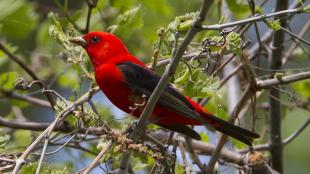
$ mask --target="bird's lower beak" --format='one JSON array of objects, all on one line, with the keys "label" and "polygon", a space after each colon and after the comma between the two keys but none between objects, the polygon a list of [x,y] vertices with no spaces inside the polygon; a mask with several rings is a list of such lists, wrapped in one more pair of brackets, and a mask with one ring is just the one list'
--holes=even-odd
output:
[{"label": "bird's lower beak", "polygon": [[87,45],[87,41],[81,37],[76,37],[72,38],[69,38],[68,40],[73,43],[84,47]]}]

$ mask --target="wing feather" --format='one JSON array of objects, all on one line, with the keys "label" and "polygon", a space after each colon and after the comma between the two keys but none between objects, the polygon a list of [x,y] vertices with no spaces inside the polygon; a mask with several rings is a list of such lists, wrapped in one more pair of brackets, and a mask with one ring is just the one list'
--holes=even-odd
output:
[{"label": "wing feather", "polygon": [[[126,85],[131,89],[136,92],[146,95],[148,98],[151,95],[160,79],[160,77],[153,72],[139,65],[130,62],[127,62],[116,65],[120,69],[124,76],[126,81]],[[166,108],[178,113],[182,116],[199,121],[201,121],[199,116],[194,109],[190,102],[179,92],[175,89],[169,84],[159,99],[158,104],[166,107]]]}]

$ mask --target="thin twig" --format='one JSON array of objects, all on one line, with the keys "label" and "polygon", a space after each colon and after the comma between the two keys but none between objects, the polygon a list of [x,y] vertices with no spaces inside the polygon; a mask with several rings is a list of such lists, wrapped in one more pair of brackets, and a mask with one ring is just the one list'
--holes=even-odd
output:
[{"label": "thin twig", "polygon": [[[309,118],[295,131],[289,136],[282,141],[282,145],[284,146],[290,143],[291,142],[301,134],[307,127],[310,123],[310,115]],[[261,144],[253,146],[253,150],[258,151],[270,150],[271,147],[270,144]],[[250,150],[248,149],[241,149],[243,150],[239,150],[238,153],[246,153]]]},{"label": "thin twig", "polygon": [[[292,54],[294,50],[295,50],[298,45],[300,41],[298,39],[296,42],[292,43],[292,44],[288,50],[284,55],[282,59],[282,65],[283,65],[287,62],[289,58]],[[303,27],[300,32],[299,31],[298,37],[301,38],[306,34],[310,26],[310,21],[308,21]]]},{"label": "thin twig", "polygon": [[15,92],[14,91],[10,91],[2,89],[0,89],[0,94],[4,95],[3,96],[11,98],[20,100],[33,104],[44,107],[50,108],[52,107],[50,103],[48,101],[33,97],[27,95],[23,95]]},{"label": "thin twig", "polygon": [[37,137],[35,141],[34,140],[23,153],[16,161],[16,164],[12,173],[12,174],[16,174],[19,173],[20,169],[25,162],[25,161],[28,156],[35,148],[41,141],[46,135],[50,135],[53,130],[58,123],[59,123],[67,116],[78,106],[88,101],[93,96],[95,92],[99,90],[98,86],[97,88],[94,89],[88,92],[82,96],[75,102],[71,104],[60,113],[58,117],[51,123],[49,127],[48,127]]},{"label": "thin twig", "polygon": [[190,173],[190,168],[186,158],[185,149],[182,143],[178,143],[178,145],[180,148],[182,158],[184,166],[185,172],[186,174],[190,174],[191,172]]},{"label": "thin twig", "polygon": [[287,14],[293,14],[301,12],[305,11],[304,10],[303,8],[293,8],[295,9],[290,9],[279,11],[273,13],[261,15],[257,16],[242,20],[232,22],[228,23],[211,25],[207,26],[203,25],[202,28],[204,30],[220,30],[231,27],[244,25],[245,24],[249,23],[262,21],[268,18],[279,16]]},{"label": "thin twig", "polygon": [[285,31],[287,33],[293,37],[294,38],[295,38],[300,41],[309,46],[310,46],[310,41],[308,41],[304,39],[301,37],[300,37],[296,34],[290,31],[283,27],[281,27],[281,30]]},{"label": "thin twig", "polygon": [[78,173],[86,174],[90,173],[92,169],[96,167],[98,165],[99,165],[101,159],[106,153],[110,148],[111,147],[113,143],[110,140],[102,149],[100,152],[92,162],[84,169],[83,169],[79,172]]}]

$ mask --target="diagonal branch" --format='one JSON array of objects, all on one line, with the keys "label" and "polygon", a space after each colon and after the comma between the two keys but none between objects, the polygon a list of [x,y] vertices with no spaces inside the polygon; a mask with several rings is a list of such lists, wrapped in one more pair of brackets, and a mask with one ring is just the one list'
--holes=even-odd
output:
[{"label": "diagonal branch", "polygon": [[[1,50],[11,59],[15,62],[23,69],[25,70],[23,71],[26,71],[29,76],[34,80],[36,80],[40,81],[40,80],[37,75],[36,75],[34,71],[33,71],[21,60],[11,52],[0,42],[0,50]],[[45,94],[47,98],[50,103],[51,106],[54,106],[54,102],[53,98],[50,93],[45,93]]]},{"label": "diagonal branch", "polygon": [[65,108],[53,122],[37,137],[35,141],[33,141],[23,153],[16,161],[16,164],[12,173],[13,174],[18,174],[23,164],[25,163],[26,159],[30,154],[36,147],[41,141],[44,137],[51,134],[51,133],[58,124],[62,122],[64,118],[65,118],[78,106],[90,100],[94,93],[100,89],[97,86],[96,88],[91,90],[82,96],[76,101]]},{"label": "diagonal branch", "polygon": [[[152,115],[151,114],[157,102],[160,97],[166,86],[169,82],[176,69],[178,64],[182,57],[187,47],[196,34],[199,32],[203,21],[204,21],[206,14],[213,0],[203,0],[203,4],[198,17],[197,18],[194,22],[192,27],[191,28],[187,33],[183,41],[180,46],[177,50],[175,55],[173,56],[171,64],[170,64],[161,78],[155,89],[149,99],[141,115],[136,128],[132,133],[129,138],[137,141],[139,137],[139,134],[145,129],[147,118]],[[119,174],[123,174],[127,173],[129,164],[129,160],[131,153],[130,151],[123,155],[120,166]]]}]

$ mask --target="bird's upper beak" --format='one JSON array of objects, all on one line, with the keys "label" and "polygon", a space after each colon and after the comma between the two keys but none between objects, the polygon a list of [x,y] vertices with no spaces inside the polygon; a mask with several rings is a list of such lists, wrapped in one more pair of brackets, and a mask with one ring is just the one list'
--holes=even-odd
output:
[{"label": "bird's upper beak", "polygon": [[84,47],[87,45],[87,42],[84,38],[80,37],[76,37],[72,38],[67,39],[71,42],[81,46]]}]

